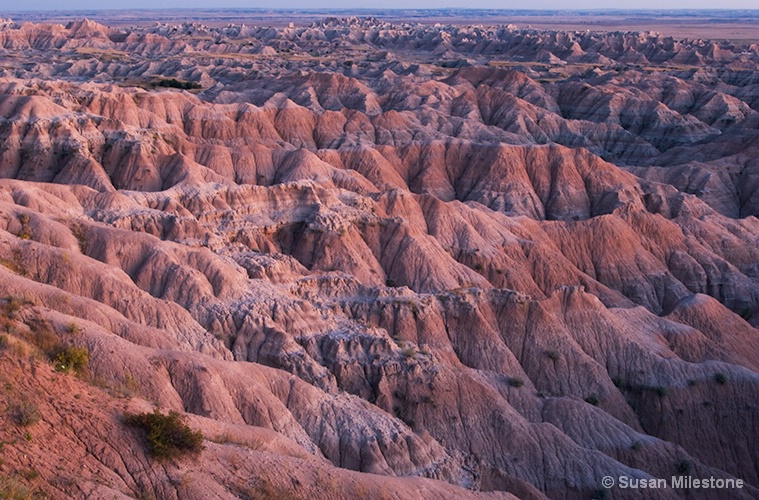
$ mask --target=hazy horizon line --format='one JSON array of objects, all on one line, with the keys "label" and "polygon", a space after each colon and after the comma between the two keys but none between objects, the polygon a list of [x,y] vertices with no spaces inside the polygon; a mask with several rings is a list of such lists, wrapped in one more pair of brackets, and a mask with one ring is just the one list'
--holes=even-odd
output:
[{"label": "hazy horizon line", "polygon": [[145,11],[205,11],[209,12],[230,11],[269,12],[406,12],[410,11],[433,12],[458,11],[485,12],[538,13],[553,12],[633,13],[654,12],[658,13],[717,12],[759,12],[759,8],[692,8],[641,8],[637,9],[609,8],[600,8],[518,9],[476,8],[461,7],[427,8],[399,8],[339,7],[283,8],[241,7],[167,7],[111,8],[107,7],[63,9],[53,8],[29,8],[21,10],[2,10],[0,14],[35,12],[88,12],[111,11],[136,12]]}]

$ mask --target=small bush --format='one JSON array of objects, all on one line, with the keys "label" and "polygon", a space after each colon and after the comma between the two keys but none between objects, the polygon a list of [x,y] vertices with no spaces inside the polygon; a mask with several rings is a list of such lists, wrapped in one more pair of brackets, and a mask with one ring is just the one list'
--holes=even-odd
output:
[{"label": "small bush", "polygon": [[599,403],[600,402],[598,397],[594,394],[595,395],[591,395],[584,399],[589,404],[594,405],[592,406],[597,406]]},{"label": "small bush", "polygon": [[0,498],[12,500],[26,500],[42,498],[35,490],[29,488],[15,477],[8,476],[4,474],[0,474]]},{"label": "small bush", "polygon": [[687,474],[691,472],[693,466],[692,462],[686,459],[681,459],[678,464],[677,468],[677,472],[681,474]]},{"label": "small bush", "polygon": [[0,351],[2,351],[8,348],[10,344],[9,336],[6,334],[0,334]]},{"label": "small bush", "polygon": [[6,259],[0,258],[0,265],[4,266],[13,272],[17,274],[23,274],[23,269],[18,262]]},{"label": "small bush", "polygon": [[66,332],[72,334],[76,335],[82,332],[80,328],[75,322],[71,322],[66,325]]},{"label": "small bush", "polygon": [[22,402],[14,406],[11,413],[13,419],[16,424],[23,427],[28,427],[38,422],[42,417],[42,416],[37,405],[31,402],[23,401]]},{"label": "small bush", "polygon": [[115,393],[122,397],[130,398],[140,394],[140,384],[131,374],[127,373],[124,377],[123,382],[115,388]]},{"label": "small bush", "polygon": [[560,358],[560,353],[554,350],[545,351],[548,358],[555,362],[556,361]]},{"label": "small bush", "polygon": [[728,381],[728,377],[723,373],[716,373],[714,377],[715,382],[720,385],[726,385]]},{"label": "small bush", "polygon": [[36,479],[40,476],[39,472],[34,468],[30,468],[30,469],[20,471],[20,475],[28,481],[32,481]]},{"label": "small bush", "polygon": [[28,324],[32,332],[31,338],[26,338],[44,353],[51,359],[55,359],[56,355],[62,350],[60,339],[46,323],[30,322]]},{"label": "small bush", "polygon": [[83,347],[69,347],[57,354],[53,360],[56,371],[68,373],[72,371],[76,373],[82,373],[86,369],[89,359],[89,352],[87,348]]},{"label": "small bush", "polygon": [[87,233],[85,228],[82,224],[77,222],[72,224],[70,228],[72,235],[77,239],[80,249],[81,253],[86,253],[87,243],[88,242]]},{"label": "small bush", "polygon": [[602,489],[594,491],[591,497],[592,500],[603,500],[607,498],[608,494],[608,490]]},{"label": "small bush", "polygon": [[412,347],[407,347],[402,351],[404,356],[407,358],[411,358],[415,357],[416,353],[415,347],[411,346]]},{"label": "small bush", "polygon": [[142,429],[145,433],[150,453],[156,458],[160,460],[179,457],[185,455],[198,455],[203,449],[203,434],[199,431],[194,431],[187,425],[182,417],[178,412],[172,411],[167,415],[162,414],[157,409],[152,413],[145,413],[134,415],[126,415],[125,424]]},{"label": "small bush", "polygon": [[420,312],[419,307],[414,303],[412,303],[411,306],[411,310],[412,314],[415,319],[418,319]]},{"label": "small bush", "polygon": [[6,298],[6,302],[3,307],[3,311],[7,316],[11,317],[15,317],[16,313],[20,310],[23,304],[22,300],[16,297],[10,296]]},{"label": "small bush", "polygon": [[30,240],[33,238],[33,234],[31,229],[30,227],[25,225],[21,229],[17,235],[20,239],[26,240]]},{"label": "small bush", "polygon": [[7,333],[14,334],[16,331],[16,326],[11,318],[4,316],[0,316],[0,329]]},{"label": "small bush", "polygon": [[650,391],[656,393],[660,397],[666,397],[669,392],[668,388],[662,386],[658,386],[642,385],[637,388],[638,391]]},{"label": "small bush", "polygon": [[507,383],[510,387],[519,388],[525,385],[523,384],[525,383],[523,379],[516,377],[512,377],[514,378],[509,378]]}]

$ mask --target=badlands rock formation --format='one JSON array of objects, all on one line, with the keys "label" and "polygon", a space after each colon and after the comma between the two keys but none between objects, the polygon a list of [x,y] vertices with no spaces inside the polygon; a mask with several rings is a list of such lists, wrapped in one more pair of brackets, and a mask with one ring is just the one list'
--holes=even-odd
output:
[{"label": "badlands rock formation", "polygon": [[[603,476],[741,478],[747,485],[730,498],[759,496],[759,67],[759,47],[701,40],[676,40],[651,33],[542,32],[505,27],[393,25],[373,19],[328,19],[303,28],[171,26],[113,29],[83,19],[67,26],[0,23],[0,305],[3,313],[0,353],[2,458],[0,488],[27,488],[51,498],[589,498],[640,498],[634,490],[602,490]],[[123,424],[123,414],[155,408],[180,411],[206,436],[205,449],[198,458],[158,463],[147,456],[139,435]],[[90,366],[80,378],[57,372],[41,353],[49,343],[87,347]],[[36,405],[40,419],[24,429],[10,410]],[[691,497],[686,490],[656,490],[649,498]]]}]

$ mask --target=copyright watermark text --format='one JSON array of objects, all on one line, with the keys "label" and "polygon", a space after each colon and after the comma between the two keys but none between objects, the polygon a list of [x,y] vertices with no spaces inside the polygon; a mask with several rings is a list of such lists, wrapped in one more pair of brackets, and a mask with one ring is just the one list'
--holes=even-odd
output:
[{"label": "copyright watermark text", "polygon": [[623,475],[618,477],[606,476],[601,480],[601,486],[606,489],[617,487],[621,489],[742,489],[744,486],[744,480],[736,478],[717,478],[713,477],[699,478],[688,476],[673,476],[669,479],[659,478],[641,478],[626,476]]}]

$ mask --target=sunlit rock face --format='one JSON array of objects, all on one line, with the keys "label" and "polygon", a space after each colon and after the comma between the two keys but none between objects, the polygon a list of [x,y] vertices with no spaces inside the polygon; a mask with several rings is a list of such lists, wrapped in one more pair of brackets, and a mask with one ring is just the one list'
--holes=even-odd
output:
[{"label": "sunlit rock face", "polygon": [[[649,479],[684,475],[744,480],[730,498],[759,497],[758,427],[759,373],[759,48],[722,42],[677,40],[650,33],[545,32],[504,27],[435,26],[334,18],[297,28],[189,24],[114,29],[84,19],[64,26],[0,22],[0,293],[0,382],[1,440],[0,491],[8,480],[55,498],[286,498],[585,498],[601,494],[603,476]],[[206,436],[205,451],[191,461],[155,462],[122,416],[156,407],[179,411]],[[87,348],[88,372],[78,378],[45,361],[47,344]],[[40,418],[24,430],[13,413],[23,399],[37,406]],[[678,498],[683,490],[649,490],[650,498]],[[616,489],[613,497],[637,498],[638,491]]]}]

